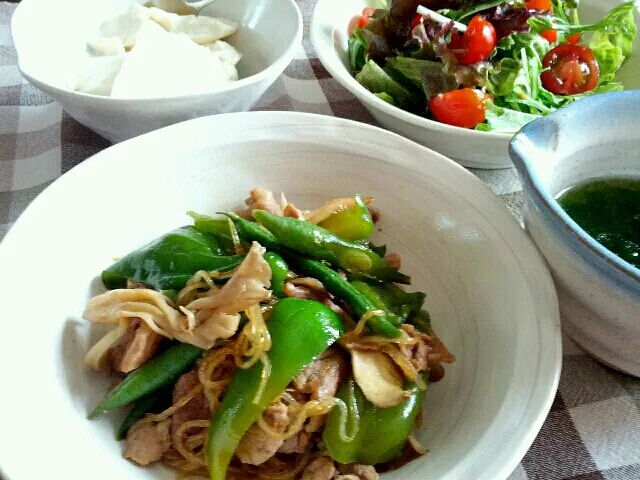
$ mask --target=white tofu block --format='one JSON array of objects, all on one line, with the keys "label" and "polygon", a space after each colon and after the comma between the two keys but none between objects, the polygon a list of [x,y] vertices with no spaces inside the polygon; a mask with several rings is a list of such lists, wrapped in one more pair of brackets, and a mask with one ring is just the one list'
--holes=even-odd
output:
[{"label": "white tofu block", "polygon": [[229,70],[209,49],[196,44],[183,34],[169,33],[153,21],[148,21],[143,24],[135,47],[127,54],[120,71],[113,84],[111,96],[119,98],[157,98],[206,92],[211,91],[232,81]]},{"label": "white tofu block", "polygon": [[202,45],[210,49],[211,52],[218,57],[221,61],[229,63],[234,66],[237,64],[242,57],[242,54],[231,45],[225,41],[219,40],[208,44]]},{"label": "white tofu block", "polygon": [[235,32],[238,28],[238,24],[230,20],[203,16],[197,16],[191,15],[183,16],[167,12],[153,7],[149,9],[151,19],[160,25],[168,32],[185,34],[195,42],[199,44],[207,44],[228,36]]},{"label": "white tofu block", "polygon": [[143,23],[149,19],[150,13],[149,9],[137,3],[133,3],[127,11],[103,23],[99,31],[99,36],[104,37],[121,37],[125,49],[130,49],[135,45],[137,36]]},{"label": "white tofu block", "polygon": [[97,37],[88,41],[88,48],[92,55],[97,56],[125,55],[125,48],[121,38],[116,36],[114,37]]},{"label": "white tofu block", "polygon": [[69,88],[79,92],[105,96],[110,96],[113,84],[124,62],[126,55],[114,55],[110,56],[88,57],[81,74],[70,82]]}]

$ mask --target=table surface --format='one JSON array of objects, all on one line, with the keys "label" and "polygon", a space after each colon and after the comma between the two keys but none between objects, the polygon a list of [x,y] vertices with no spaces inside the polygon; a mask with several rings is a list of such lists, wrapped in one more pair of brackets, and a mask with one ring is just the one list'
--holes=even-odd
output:
[{"label": "table surface", "polygon": [[[601,479],[614,480],[640,479],[640,380],[606,368],[587,355],[565,336],[563,369],[559,389],[549,415],[534,443],[508,480],[597,480]],[[51,99],[26,82],[19,73],[16,55],[11,43],[10,22],[16,4],[0,1],[0,240],[28,204],[55,179],[85,159],[109,146],[109,142],[73,120]],[[375,121],[357,99],[335,82],[319,62],[309,39],[309,27],[315,0],[298,0],[305,24],[302,48],[289,67],[258,103],[254,110],[294,110],[342,117],[376,125]],[[515,216],[519,219],[522,199],[521,188],[514,169],[472,171],[489,185]]]}]

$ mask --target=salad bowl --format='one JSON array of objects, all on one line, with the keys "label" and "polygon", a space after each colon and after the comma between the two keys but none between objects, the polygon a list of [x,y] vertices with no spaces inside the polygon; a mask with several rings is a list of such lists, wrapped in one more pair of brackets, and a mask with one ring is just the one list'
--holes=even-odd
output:
[{"label": "salad bowl", "polygon": [[510,152],[523,184],[525,201],[524,214],[525,227],[547,260],[558,288],[564,330],[588,352],[601,361],[619,370],[640,377],[640,270],[611,252],[586,233],[558,204],[556,196],[569,187],[602,177],[626,177],[640,179],[640,166],[637,155],[639,143],[636,134],[640,109],[640,91],[631,91],[605,94],[582,100],[529,124],[516,135],[510,144]]},{"label": "salad bowl", "polygon": [[103,21],[125,10],[133,3],[145,3],[141,0],[93,1],[90,8],[82,0],[63,0],[52,2],[45,0],[24,0],[18,6],[12,19],[11,28],[21,73],[28,81],[59,102],[66,112],[79,122],[113,142],[118,142],[175,123],[200,116],[249,110],[290,63],[300,45],[302,34],[302,16],[294,0],[218,0],[204,7],[198,15],[226,18],[240,24],[239,29],[227,40],[243,55],[238,65],[239,80],[209,92],[152,98],[114,98],[75,91],[67,87],[70,80],[79,74],[82,64],[88,59],[87,40],[95,36]]},{"label": "salad bowl", "polygon": [[[348,40],[348,26],[352,18],[360,14],[364,7],[381,8],[388,2],[369,0],[319,0],[316,6],[311,27],[311,39],[320,60],[329,73],[343,86],[362,102],[377,121],[384,127],[441,153],[467,167],[493,169],[513,166],[508,154],[508,143],[519,126],[512,129],[510,133],[501,133],[494,131],[481,131],[447,125],[401,109],[376,96],[355,79],[349,67]],[[582,0],[579,5],[580,20],[582,24],[593,23],[602,20],[606,13],[621,3],[617,0]],[[636,53],[640,47],[640,41],[637,37],[633,43],[633,54],[618,72],[617,79],[628,89],[640,87],[640,82],[634,72],[640,68],[640,56]],[[639,17],[637,10],[634,14],[637,25]]]},{"label": "salad bowl", "polygon": [[[6,317],[21,320],[6,323],[0,342],[0,363],[5,383],[20,385],[20,395],[5,395],[1,412],[0,467],[5,480],[23,480],[44,477],[79,479],[173,479],[175,473],[161,466],[141,469],[124,460],[113,432],[121,419],[110,413],[90,422],[86,418],[108,388],[109,380],[86,369],[82,358],[103,332],[80,317],[88,299],[105,291],[99,273],[117,257],[174,228],[190,223],[186,213],[190,209],[206,214],[239,208],[249,189],[258,186],[285,192],[288,200],[303,208],[313,208],[328,199],[360,192],[371,197],[382,214],[372,240],[401,255],[403,271],[412,277],[412,287],[427,292],[426,304],[437,332],[457,359],[441,381],[428,387],[424,405],[425,421],[416,436],[431,451],[384,478],[415,480],[422,478],[504,480],[518,464],[536,436],[552,404],[559,379],[561,356],[558,304],[550,274],[536,248],[499,199],[479,180],[449,159],[403,138],[372,126],[325,116],[272,112],[217,115],[191,120],[112,146],[80,164],[51,185],[27,209],[0,244],[0,287]],[[28,415],[41,410],[46,398],[46,414],[40,418],[39,442],[46,445],[35,463],[24,445],[33,438],[23,422]],[[31,289],[36,272],[55,272],[55,280]],[[37,372],[38,381],[24,382],[24,372]],[[25,326],[38,334],[26,335]],[[24,355],[26,341],[30,355]]]}]

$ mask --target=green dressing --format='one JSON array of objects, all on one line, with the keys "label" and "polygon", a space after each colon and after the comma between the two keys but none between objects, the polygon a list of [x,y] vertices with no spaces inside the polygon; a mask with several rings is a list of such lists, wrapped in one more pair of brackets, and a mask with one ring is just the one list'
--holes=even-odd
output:
[{"label": "green dressing", "polygon": [[592,181],[572,187],[562,192],[557,199],[562,208],[575,222],[597,241],[609,250],[636,267],[640,268],[640,179],[620,178],[612,178]]}]

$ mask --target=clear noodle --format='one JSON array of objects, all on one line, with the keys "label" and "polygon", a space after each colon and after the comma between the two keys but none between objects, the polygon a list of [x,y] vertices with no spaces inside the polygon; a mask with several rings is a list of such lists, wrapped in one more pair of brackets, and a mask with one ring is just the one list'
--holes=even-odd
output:
[{"label": "clear noodle", "polygon": [[258,425],[270,436],[282,440],[286,440],[294,436],[301,431],[304,426],[305,421],[312,416],[324,415],[330,412],[332,408],[337,407],[340,412],[340,429],[339,434],[342,441],[348,443],[352,442],[358,433],[360,421],[356,420],[353,431],[350,436],[346,433],[347,428],[348,408],[344,401],[335,397],[327,397],[320,400],[314,400],[306,402],[298,411],[294,419],[284,432],[279,432],[270,427],[266,421],[261,417],[258,421]]},{"label": "clear noodle", "polygon": [[263,364],[263,368],[261,374],[261,378],[260,383],[257,390],[252,402],[254,404],[259,404],[261,400],[269,378],[271,373],[271,363],[267,354],[265,352],[260,358]]},{"label": "clear noodle", "polygon": [[236,465],[232,464],[229,468],[227,478],[234,480],[246,479],[250,478],[264,480],[293,480],[300,474],[313,458],[312,453],[308,450],[303,453],[297,455],[291,459],[284,459],[273,457],[268,460],[260,466],[255,466],[246,464]]},{"label": "clear noodle", "polygon": [[235,362],[235,346],[231,342],[223,344],[221,348],[215,349],[206,355],[201,361],[198,367],[198,378],[204,389],[205,398],[207,399],[211,411],[215,411],[219,405],[220,399],[226,390],[232,379],[232,374],[236,367]]},{"label": "clear noodle", "polygon": [[386,313],[381,310],[371,310],[366,312],[362,315],[353,331],[352,331],[347,334],[357,337],[361,336],[363,333],[368,321],[372,318],[376,316],[382,316]]},{"label": "clear noodle", "polygon": [[236,363],[239,368],[246,369],[251,367],[261,359],[262,355],[269,351],[272,345],[272,341],[259,305],[255,305],[245,312],[249,321],[244,327],[240,337],[240,347],[236,359]]},{"label": "clear noodle", "polygon": [[228,218],[228,222],[230,230],[230,235],[233,242],[236,254],[244,254],[244,249],[242,246],[236,227],[231,218]]},{"label": "clear noodle", "polygon": [[[207,420],[195,420],[185,422],[176,429],[172,436],[173,446],[180,455],[191,464],[206,467],[206,460],[202,448],[206,441],[206,436],[211,422]],[[184,438],[184,434],[191,429],[198,429],[201,431],[195,436],[190,436],[186,443],[193,448],[187,449]],[[196,448],[201,448],[198,453],[193,452]],[[200,443],[193,440],[195,438],[202,441]]]},{"label": "clear noodle", "polygon": [[219,290],[218,286],[213,281],[213,279],[223,279],[230,278],[235,272],[237,268],[227,272],[222,272],[212,271],[208,272],[204,271],[198,271],[188,280],[186,286],[177,294],[177,301],[178,305],[186,305],[197,298],[205,296],[211,295]]},{"label": "clear noodle", "polygon": [[139,424],[153,422],[159,422],[164,420],[170,417],[177,411],[183,407],[197,395],[203,391],[203,387],[201,383],[195,387],[182,397],[174,404],[172,406],[157,414],[149,415],[146,416],[137,422]]}]

